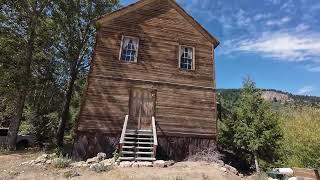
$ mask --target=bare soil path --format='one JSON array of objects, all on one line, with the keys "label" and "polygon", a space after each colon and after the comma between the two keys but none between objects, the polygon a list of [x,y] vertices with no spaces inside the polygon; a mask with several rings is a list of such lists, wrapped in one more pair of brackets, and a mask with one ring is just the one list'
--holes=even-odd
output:
[{"label": "bare soil path", "polygon": [[122,168],[116,167],[107,172],[97,173],[87,168],[69,168],[61,169],[55,168],[50,165],[36,166],[38,165],[32,165],[22,162],[32,161],[42,154],[41,152],[16,152],[18,153],[4,154],[0,154],[0,179],[3,180],[11,179],[26,180],[45,180],[68,179],[65,174],[70,171],[78,173],[80,175],[70,179],[91,180],[101,180],[99,179],[108,180],[236,180],[247,179],[245,178],[241,178],[233,174],[221,171],[220,169],[213,166],[193,163],[189,164],[187,161],[185,166],[174,166],[166,168],[156,168],[152,167],[148,168]]}]

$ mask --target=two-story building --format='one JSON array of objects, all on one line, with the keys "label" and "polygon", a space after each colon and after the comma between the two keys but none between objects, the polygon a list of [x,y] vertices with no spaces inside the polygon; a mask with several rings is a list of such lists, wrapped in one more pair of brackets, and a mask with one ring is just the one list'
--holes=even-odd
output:
[{"label": "two-story building", "polygon": [[180,7],[174,0],[141,0],[133,4],[112,13],[100,17],[95,20],[97,29],[96,42],[86,89],[82,101],[73,152],[73,157],[79,160],[94,156],[99,152],[104,152],[111,156],[115,149],[120,148],[121,160],[142,160],[169,159],[182,160],[200,148],[211,148],[216,146],[217,127],[216,116],[216,95],[214,50],[219,44],[218,40],[209,33]]}]

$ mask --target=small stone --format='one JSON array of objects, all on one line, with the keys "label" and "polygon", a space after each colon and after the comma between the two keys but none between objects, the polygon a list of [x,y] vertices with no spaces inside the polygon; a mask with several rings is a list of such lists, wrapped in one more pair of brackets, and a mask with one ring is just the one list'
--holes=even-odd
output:
[{"label": "small stone", "polygon": [[102,163],[106,166],[109,166],[114,164],[115,162],[116,161],[112,158],[110,159],[106,159],[100,162]]},{"label": "small stone", "polygon": [[22,162],[20,165],[20,166],[30,164],[30,162],[26,161],[27,162]]},{"label": "small stone", "polygon": [[98,153],[96,157],[97,157],[99,161],[101,161],[105,159],[106,159],[106,154],[101,152],[99,153]]},{"label": "small stone", "polygon": [[47,164],[51,164],[52,162],[52,160],[46,160],[45,164],[46,163]]},{"label": "small stone", "polygon": [[97,171],[102,171],[100,170],[104,169],[104,165],[101,163],[95,163],[91,164],[89,168],[92,170]]},{"label": "small stone", "polygon": [[152,165],[153,167],[152,162],[136,162],[132,164],[132,167],[152,167]]},{"label": "small stone", "polygon": [[86,163],[90,164],[94,163],[98,163],[99,161],[100,160],[96,157],[92,157],[94,158],[90,158],[86,160]]},{"label": "small stone", "polygon": [[233,173],[234,174],[236,174],[237,176],[238,172],[237,169],[229,165],[225,165],[226,169]]},{"label": "small stone", "polygon": [[156,160],[158,161],[154,161],[153,164],[154,167],[158,167],[162,168],[165,167],[165,161],[161,160]]},{"label": "small stone", "polygon": [[70,164],[71,167],[83,167],[84,163],[85,164],[87,163],[83,161],[78,161],[80,162],[75,162]]},{"label": "small stone", "polygon": [[220,170],[224,172],[226,172],[228,170],[224,167],[220,167]]},{"label": "small stone", "polygon": [[133,164],[133,162],[127,161],[124,161],[120,162],[119,168],[120,167],[124,168],[131,167]]},{"label": "small stone", "polygon": [[225,163],[221,160],[217,160],[216,163],[221,167],[225,165]]},{"label": "small stone", "polygon": [[48,158],[53,159],[51,158],[56,158],[57,156],[57,154],[55,153],[51,153],[53,154],[50,154],[49,153]]},{"label": "small stone", "polygon": [[176,163],[172,160],[168,160],[170,161],[165,161],[165,163],[164,167],[167,167],[172,166]]}]

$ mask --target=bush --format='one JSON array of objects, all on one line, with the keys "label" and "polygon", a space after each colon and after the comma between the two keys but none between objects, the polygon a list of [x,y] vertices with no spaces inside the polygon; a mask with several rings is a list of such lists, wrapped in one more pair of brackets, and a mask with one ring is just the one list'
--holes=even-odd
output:
[{"label": "bush", "polygon": [[214,148],[202,149],[198,148],[200,149],[196,150],[196,153],[187,157],[186,160],[189,161],[205,161],[210,163],[213,162],[215,163],[219,161],[222,157],[222,155],[217,152]]},{"label": "bush", "polygon": [[58,158],[56,158],[52,160],[52,165],[56,168],[65,168],[69,166],[71,162],[71,161],[70,159],[66,157],[61,156]]},{"label": "bush", "polygon": [[283,166],[291,167],[312,168],[320,168],[320,108],[310,107],[302,107],[294,109],[290,108],[281,113],[281,127],[284,133],[284,138],[282,142],[282,148],[281,148],[284,159]]}]

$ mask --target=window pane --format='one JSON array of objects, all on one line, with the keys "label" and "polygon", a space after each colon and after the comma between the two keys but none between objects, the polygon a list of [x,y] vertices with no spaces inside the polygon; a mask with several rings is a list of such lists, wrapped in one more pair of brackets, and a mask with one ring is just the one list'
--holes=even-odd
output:
[{"label": "window pane", "polygon": [[180,53],[181,51],[180,62],[180,68],[185,69],[191,70],[193,65],[193,48],[185,47],[181,47]]},{"label": "window pane", "polygon": [[121,56],[121,60],[128,62],[134,62],[136,58],[137,52],[136,54],[138,43],[137,39],[126,37],[123,38],[122,47]]}]

